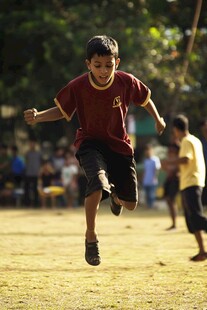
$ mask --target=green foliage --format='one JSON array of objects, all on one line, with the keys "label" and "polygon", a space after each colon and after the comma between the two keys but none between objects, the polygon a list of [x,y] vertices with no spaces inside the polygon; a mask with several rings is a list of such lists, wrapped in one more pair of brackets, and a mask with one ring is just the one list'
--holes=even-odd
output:
[{"label": "green foliage", "polygon": [[[199,25],[192,53],[189,56],[189,69],[184,86],[182,78],[183,62],[195,9],[195,0],[164,1],[154,0],[127,1],[123,0],[101,0],[97,2],[85,1],[58,0],[37,2],[33,0],[2,0],[0,6],[0,60],[1,68],[0,91],[0,106],[4,104],[11,104],[17,108],[19,117],[22,117],[22,110],[35,106],[39,109],[43,109],[53,105],[53,99],[60,88],[64,86],[67,82],[85,71],[85,45],[90,37],[97,34],[107,34],[116,38],[120,44],[121,69],[132,73],[146,83],[152,89],[152,96],[161,113],[168,115],[180,111],[180,105],[184,111],[190,104],[191,108],[188,114],[199,117],[198,106],[203,105],[206,97],[207,69],[206,61],[207,31],[206,27],[207,15],[207,3],[203,2]],[[138,118],[145,112],[140,110],[135,112]],[[190,91],[181,91],[188,88]]]}]

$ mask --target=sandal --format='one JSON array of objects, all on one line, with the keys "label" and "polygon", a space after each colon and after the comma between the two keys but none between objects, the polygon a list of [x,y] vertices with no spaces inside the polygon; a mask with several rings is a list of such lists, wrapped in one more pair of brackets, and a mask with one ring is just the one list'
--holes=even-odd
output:
[{"label": "sandal", "polygon": [[116,197],[117,197],[115,193],[111,193],[110,196],[111,201],[111,205],[110,205],[112,213],[117,216],[119,216],[121,213],[123,209],[123,206],[121,204],[117,204],[114,199]]},{"label": "sandal", "polygon": [[101,258],[99,254],[98,241],[92,242],[88,242],[86,239],[85,241],[85,259],[88,264],[95,266],[99,265],[101,262]]},{"label": "sandal", "polygon": [[190,260],[195,262],[202,261],[206,260],[207,258],[207,253],[200,253],[190,258]]}]

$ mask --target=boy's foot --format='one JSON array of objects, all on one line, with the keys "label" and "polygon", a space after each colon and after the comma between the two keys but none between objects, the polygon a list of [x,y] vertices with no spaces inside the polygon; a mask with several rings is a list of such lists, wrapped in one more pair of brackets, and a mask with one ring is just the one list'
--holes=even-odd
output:
[{"label": "boy's foot", "polygon": [[111,203],[110,208],[111,206],[111,210],[114,215],[119,216],[121,213],[123,209],[123,206],[119,203],[118,203],[114,200],[118,199],[118,198],[115,193],[111,193],[110,195]]},{"label": "boy's foot", "polygon": [[202,261],[206,260],[207,258],[207,253],[198,253],[198,254],[190,258],[190,260],[195,262]]},{"label": "boy's foot", "polygon": [[88,264],[95,266],[99,265],[101,262],[101,258],[99,254],[98,241],[92,242],[88,242],[86,239],[85,241],[85,259]]},{"label": "boy's foot", "polygon": [[176,230],[176,226],[173,225],[171,226],[170,227],[165,230],[167,231],[171,231]]}]

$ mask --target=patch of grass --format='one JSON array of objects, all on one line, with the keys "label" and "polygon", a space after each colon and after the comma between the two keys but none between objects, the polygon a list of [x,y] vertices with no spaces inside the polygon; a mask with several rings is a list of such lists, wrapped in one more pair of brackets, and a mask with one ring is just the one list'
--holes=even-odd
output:
[{"label": "patch of grass", "polygon": [[87,264],[84,259],[84,241],[85,217],[83,207],[71,210],[0,210],[0,310],[13,309],[44,310],[106,310],[110,309],[129,310],[196,310],[207,310],[207,261],[195,263],[189,261],[189,257],[197,253],[197,247],[193,236],[188,233],[182,215],[178,217],[178,230],[173,232],[164,231],[170,224],[168,213],[164,211],[146,211],[139,209],[133,212],[125,212],[119,217],[112,216],[107,205],[100,208],[98,219],[98,229],[102,262],[100,266],[94,267]]}]

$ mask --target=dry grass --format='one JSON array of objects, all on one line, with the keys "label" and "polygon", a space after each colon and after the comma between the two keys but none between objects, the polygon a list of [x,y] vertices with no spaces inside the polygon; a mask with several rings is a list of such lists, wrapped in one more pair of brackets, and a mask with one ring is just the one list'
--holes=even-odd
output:
[{"label": "dry grass", "polygon": [[193,237],[187,233],[183,217],[179,216],[178,223],[179,229],[175,232],[166,232],[165,229],[170,223],[167,211],[150,211],[138,210],[134,212],[125,212],[118,219],[111,214],[108,207],[103,205],[100,210],[98,220],[98,226],[102,264],[97,267],[89,266],[84,260],[84,237],[85,221],[83,208],[72,210],[43,211],[39,210],[0,210],[0,309],[59,310],[97,310],[101,309],[140,310],[144,309],[157,310],[188,310],[195,309],[202,310],[207,309],[207,261],[195,263],[189,261],[189,256],[196,254],[197,247]]}]

